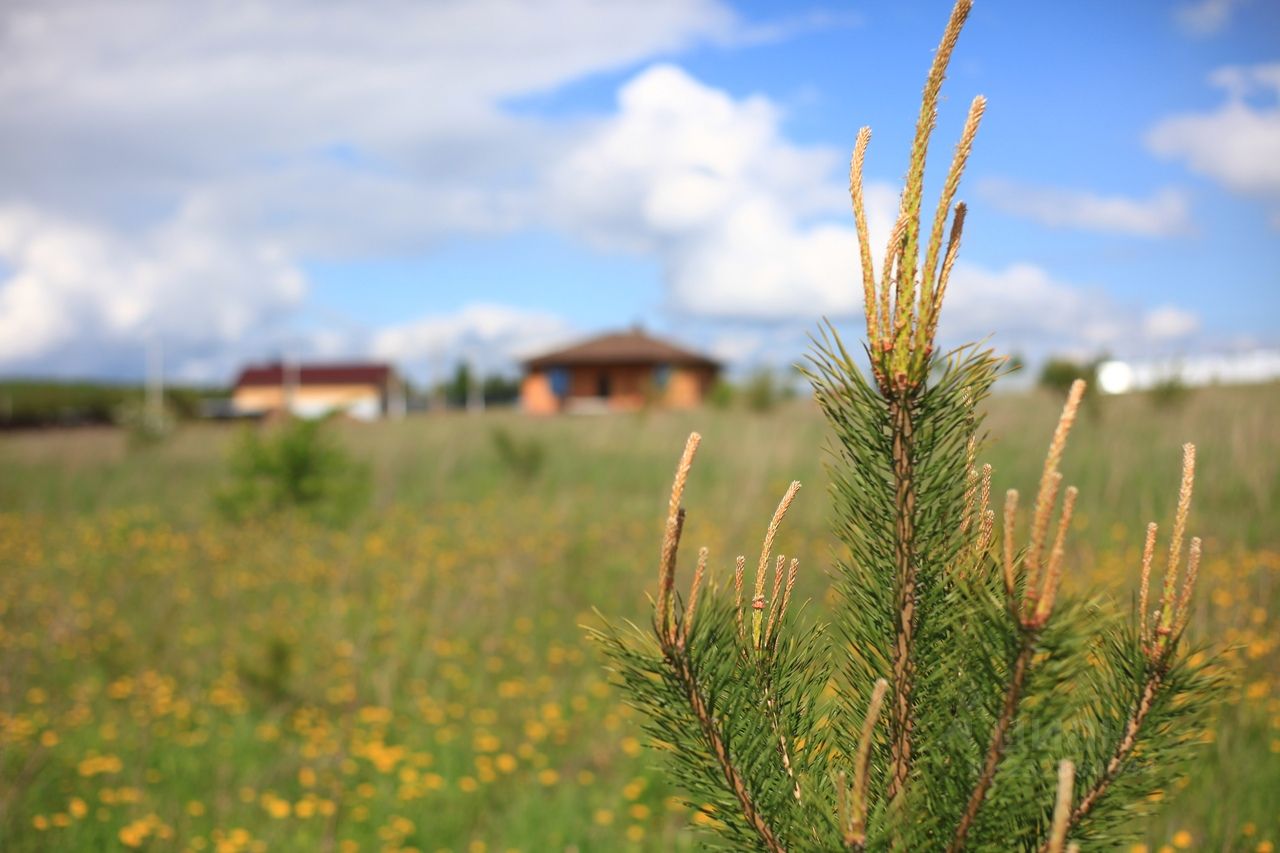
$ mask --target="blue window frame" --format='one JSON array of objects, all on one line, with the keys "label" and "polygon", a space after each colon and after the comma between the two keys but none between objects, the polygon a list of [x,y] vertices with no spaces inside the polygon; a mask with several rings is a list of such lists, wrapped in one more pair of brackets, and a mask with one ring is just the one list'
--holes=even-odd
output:
[{"label": "blue window frame", "polygon": [[673,367],[669,364],[659,364],[654,371],[654,384],[658,391],[665,390],[670,380]]},{"label": "blue window frame", "polygon": [[563,398],[567,396],[569,392],[570,379],[569,372],[565,367],[551,368],[548,372],[549,380],[552,392],[558,398]]}]

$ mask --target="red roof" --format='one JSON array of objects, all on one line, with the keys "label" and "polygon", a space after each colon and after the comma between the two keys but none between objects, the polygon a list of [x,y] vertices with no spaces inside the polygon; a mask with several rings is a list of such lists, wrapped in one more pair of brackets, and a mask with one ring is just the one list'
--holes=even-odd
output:
[{"label": "red roof", "polygon": [[652,365],[666,364],[718,368],[720,364],[709,357],[666,341],[650,336],[639,330],[605,334],[562,349],[527,359],[524,364],[529,369],[607,364]]},{"label": "red roof", "polygon": [[[391,365],[380,363],[333,363],[320,364],[289,365],[289,379],[301,385],[384,385],[395,375]],[[286,380],[286,369],[282,363],[251,365],[242,370],[235,384],[237,388],[260,386],[283,386]]]}]

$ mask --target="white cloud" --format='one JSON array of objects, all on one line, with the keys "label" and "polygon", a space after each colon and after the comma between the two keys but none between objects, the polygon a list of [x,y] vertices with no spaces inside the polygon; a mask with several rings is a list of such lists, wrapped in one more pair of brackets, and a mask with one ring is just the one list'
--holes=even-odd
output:
[{"label": "white cloud", "polygon": [[512,361],[530,355],[539,350],[566,341],[572,334],[572,328],[561,318],[549,312],[522,310],[500,305],[479,303],[467,306],[453,313],[431,316],[381,329],[373,335],[368,348],[375,356],[391,360],[405,367],[413,376],[438,378],[459,359],[465,359],[486,374],[504,368]]},{"label": "white cloud", "polygon": [[1087,356],[1106,351],[1121,354],[1142,353],[1193,333],[1199,324],[1196,315],[1175,306],[1162,306],[1145,314],[1141,309],[1118,302],[1100,290],[1054,279],[1044,268],[1028,263],[1011,264],[1001,269],[992,269],[962,261],[955,266],[940,324],[940,336],[953,342],[978,339],[1000,332],[1002,349],[1030,354],[1057,352]]},{"label": "white cloud", "polygon": [[1222,31],[1228,24],[1233,13],[1242,4],[1240,0],[1196,0],[1176,7],[1174,11],[1175,20],[1184,31],[1197,36],[1209,36]]},{"label": "white cloud", "polygon": [[1012,264],[1002,269],[990,269],[960,260],[954,270],[940,324],[940,333],[951,340],[971,340],[988,336],[999,330],[1007,345],[1022,348],[1030,345],[1049,350],[1066,346],[1090,346],[1107,341],[1117,333],[1108,314],[1109,307],[1096,294],[1090,295],[1080,288],[1054,280],[1043,268],[1027,263]]},{"label": "white cloud", "polygon": [[1158,123],[1147,133],[1146,144],[1156,155],[1184,162],[1192,171],[1210,178],[1235,193],[1259,197],[1273,203],[1280,203],[1280,62],[1246,67],[1221,68],[1212,75],[1211,82],[1227,91],[1227,101],[1213,111],[1169,116]]},{"label": "white cloud", "polygon": [[720,0],[657,0],[641,4],[570,0],[468,0],[305,3],[234,0],[218,3],[125,0],[105,6],[95,0],[15,0],[0,5],[0,210],[0,371],[131,371],[144,329],[175,341],[173,360],[205,374],[239,355],[256,356],[296,333],[281,330],[302,302],[301,262],[318,258],[368,258],[422,250],[446,235],[501,232],[530,222],[532,176],[563,147],[573,128],[516,116],[505,105],[512,100],[700,42],[754,38]]},{"label": "white cloud", "polygon": [[93,372],[114,366],[113,360],[141,362],[141,351],[153,336],[180,344],[178,358],[192,357],[256,335],[266,323],[299,305],[307,288],[301,272],[272,243],[229,240],[186,213],[159,227],[128,236],[48,216],[27,208],[0,207],[0,257],[10,274],[0,282],[0,363],[12,369],[38,371],[61,367]]},{"label": "white cloud", "polygon": [[[834,178],[844,155],[832,149],[796,146],[781,134],[779,109],[761,96],[737,100],[694,79],[678,68],[662,64],[644,71],[620,90],[618,115],[600,124],[553,170],[549,186],[553,214],[562,227],[600,246],[657,254],[663,266],[671,305],[675,310],[711,317],[776,319],[788,317],[848,316],[859,311],[858,259],[846,192]],[[875,183],[867,191],[873,241],[878,245],[886,239],[898,204],[895,191]]]},{"label": "white cloud", "polygon": [[670,297],[681,310],[701,315],[774,320],[792,317],[849,316],[858,312],[861,306],[857,251],[851,228],[829,225],[797,229],[770,200],[750,201],[736,208],[705,238],[671,259],[668,284]]},{"label": "white cloud", "polygon": [[[581,0],[443,0],[431,3],[385,0],[374,7],[353,1],[316,5],[298,0],[262,4],[248,0],[209,3],[130,0],[105,6],[93,0],[72,0],[55,5],[19,0],[4,5],[0,42],[7,63],[0,84],[0,105],[14,154],[24,154],[8,171],[56,158],[61,167],[84,165],[84,178],[102,183],[104,158],[129,173],[141,166],[152,181],[217,179],[267,165],[257,158],[295,158],[333,146],[347,146],[385,166],[442,171],[432,163],[447,151],[454,171],[505,155],[494,132],[503,130],[502,100],[543,91],[590,73],[618,67],[701,40],[731,38],[737,25],[733,14],[714,0],[660,0],[642,5]],[[82,154],[93,154],[83,139],[94,139],[101,154],[76,163],[65,157],[69,145]],[[46,142],[44,149],[22,151],[24,144]]]},{"label": "white cloud", "polygon": [[1175,306],[1166,305],[1150,310],[1143,319],[1142,328],[1146,337],[1154,341],[1172,341],[1184,338],[1195,332],[1200,327],[1199,318],[1195,314]]},{"label": "white cloud", "polygon": [[758,357],[766,345],[765,337],[757,330],[748,331],[739,330],[720,334],[711,341],[706,350],[709,355],[726,365],[737,366]]},{"label": "white cloud", "polygon": [[1031,219],[1054,228],[1073,228],[1103,232],[1155,237],[1164,237],[1185,234],[1192,229],[1189,200],[1184,192],[1173,189],[1164,189],[1145,199],[1113,195],[1109,196],[1082,191],[1027,185],[1000,179],[990,179],[980,183],[979,190],[985,199],[1007,213]]}]

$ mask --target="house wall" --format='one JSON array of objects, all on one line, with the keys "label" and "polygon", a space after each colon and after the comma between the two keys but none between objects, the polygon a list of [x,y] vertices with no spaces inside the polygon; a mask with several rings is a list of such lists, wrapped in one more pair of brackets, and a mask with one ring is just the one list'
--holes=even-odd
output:
[{"label": "house wall", "polygon": [[570,370],[569,395],[570,399],[576,398],[600,399],[599,389],[602,377],[608,379],[608,408],[620,410],[632,410],[641,408],[645,403],[653,372],[652,367],[627,365],[606,365],[597,367],[575,367]]},{"label": "house wall", "polygon": [[[617,411],[635,411],[654,401],[655,368],[647,365],[600,365],[568,368],[568,391],[566,400],[557,399],[552,389],[548,372],[541,370],[530,371],[522,381],[521,402],[524,411],[536,414],[550,414],[569,408],[583,409],[601,402],[606,409]],[[657,400],[661,405],[673,408],[690,408],[701,404],[714,381],[715,373],[710,367],[675,368],[670,372],[665,390]],[[607,400],[601,398],[599,394],[601,377],[607,377],[609,389]]]},{"label": "house wall", "polygon": [[[337,410],[350,412],[354,416],[364,418],[376,418],[382,413],[383,407],[382,389],[376,385],[308,385],[296,387],[292,395],[292,409],[296,414],[313,417]],[[283,410],[286,405],[286,394],[283,386],[252,386],[234,389],[232,400],[233,407],[238,411],[249,413]]]},{"label": "house wall", "polygon": [[687,367],[673,369],[669,378],[663,401],[670,408],[690,408],[701,405],[715,380],[715,371],[706,367]]},{"label": "house wall", "polygon": [[551,414],[560,411],[560,402],[553,393],[549,377],[545,371],[536,370],[528,372],[522,381],[520,396],[522,409],[526,412],[533,414]]}]

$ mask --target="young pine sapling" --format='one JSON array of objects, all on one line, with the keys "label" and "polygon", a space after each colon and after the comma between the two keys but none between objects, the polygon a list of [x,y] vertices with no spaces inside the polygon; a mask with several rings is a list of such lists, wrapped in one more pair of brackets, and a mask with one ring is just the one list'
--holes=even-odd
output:
[{"label": "young pine sapling", "polygon": [[972,3],[958,0],[926,82],[899,213],[876,277],[861,186],[870,130],[859,131],[851,164],[851,198],[861,260],[868,376],[829,324],[818,337],[807,373],[833,434],[830,468],[836,532],[844,547],[834,581],[839,595],[826,624],[800,624],[790,603],[800,563],[774,554],[775,537],[800,484],[791,484],[770,521],[751,579],[743,556],[725,583],[710,569],[707,549],[700,550],[686,596],[676,591],[677,557],[685,516],[682,499],[700,438],[692,434],[678,464],[661,546],[653,621],[649,629],[609,624],[598,634],[623,688],[644,714],[655,746],[666,753],[674,777],[728,847],[772,850],[1040,850],[1114,845],[1134,833],[1134,817],[1153,807],[1151,795],[1175,781],[1203,732],[1218,680],[1183,641],[1201,553],[1200,539],[1191,539],[1182,565],[1196,454],[1188,444],[1163,581],[1152,591],[1158,528],[1149,526],[1141,565],[1139,600],[1131,619],[1116,619],[1105,607],[1059,595],[1076,489],[1064,486],[1060,465],[1085,385],[1073,383],[1050,443],[1034,502],[1024,524],[1016,490],[1006,493],[1000,526],[991,503],[991,466],[976,463],[984,444],[981,407],[1002,365],[994,354],[973,344],[944,354],[934,350],[938,320],[965,223],[966,206],[954,200],[986,102],[974,98],[925,239],[920,228],[924,166],[945,70]]}]

